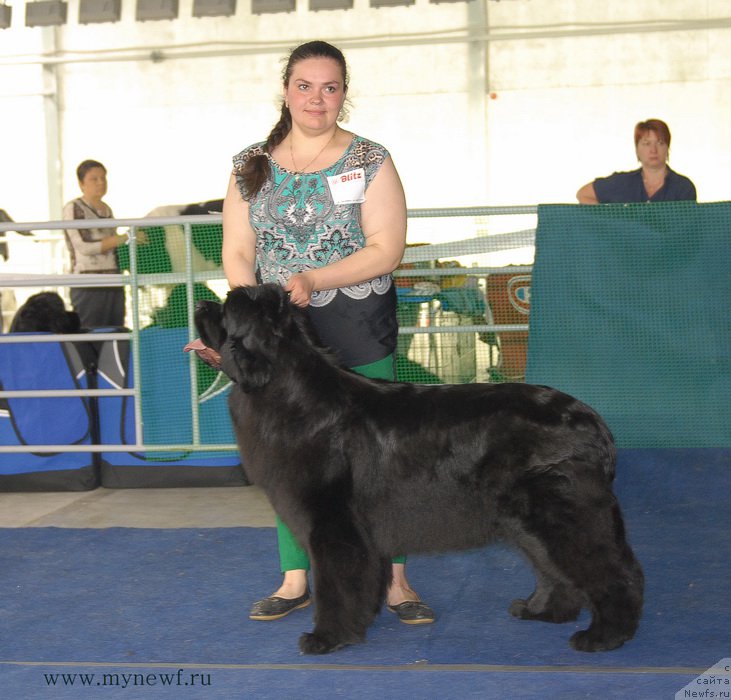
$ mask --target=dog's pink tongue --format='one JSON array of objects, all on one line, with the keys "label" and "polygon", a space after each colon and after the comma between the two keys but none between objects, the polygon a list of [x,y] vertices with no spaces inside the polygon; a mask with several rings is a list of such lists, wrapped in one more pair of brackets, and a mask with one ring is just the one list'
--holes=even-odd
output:
[{"label": "dog's pink tongue", "polygon": [[194,351],[199,358],[205,363],[215,369],[220,370],[221,368],[221,358],[219,353],[205,345],[200,338],[196,338],[196,339],[185,345],[183,349],[186,352]]},{"label": "dog's pink tongue", "polygon": [[196,339],[190,342],[184,346],[184,352],[196,351],[201,350],[205,350],[207,346],[206,347],[200,338],[196,338]]}]

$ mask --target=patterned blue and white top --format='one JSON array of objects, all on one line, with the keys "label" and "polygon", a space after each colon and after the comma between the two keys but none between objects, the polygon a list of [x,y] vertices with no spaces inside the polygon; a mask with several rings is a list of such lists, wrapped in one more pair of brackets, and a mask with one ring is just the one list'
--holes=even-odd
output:
[{"label": "patterned blue and white top", "polygon": [[[241,195],[249,201],[249,221],[256,235],[257,276],[262,281],[285,285],[292,274],[334,263],[363,248],[366,242],[361,226],[360,205],[365,199],[368,186],[389,154],[383,146],[355,135],[341,159],[325,169],[311,173],[297,173],[283,168],[263,150],[263,142],[248,147],[233,158],[234,170]],[[392,276],[388,274],[352,286],[315,292],[307,309],[323,343],[332,349],[344,364],[351,367],[372,363],[394,352],[397,338],[396,297]],[[270,176],[260,191],[250,199],[246,198],[240,173],[249,158],[266,154],[271,166]]]}]

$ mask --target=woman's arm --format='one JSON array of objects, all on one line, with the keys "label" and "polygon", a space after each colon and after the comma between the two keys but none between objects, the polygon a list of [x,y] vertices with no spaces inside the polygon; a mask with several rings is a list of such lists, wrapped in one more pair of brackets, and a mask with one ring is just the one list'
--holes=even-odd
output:
[{"label": "woman's arm", "polygon": [[224,272],[230,288],[241,286],[251,286],[256,284],[255,268],[256,242],[255,234],[249,223],[249,205],[241,196],[236,183],[236,178],[233,173],[230,178],[227,192],[224,200],[222,217],[223,227],[222,259]]},{"label": "woman's arm", "polygon": [[578,190],[576,197],[579,203],[584,204],[600,204],[594,188],[593,182],[586,184]]},{"label": "woman's arm", "polygon": [[[106,237],[101,240],[101,249],[103,253],[111,249],[117,248],[125,244],[129,241],[129,234],[124,233]],[[140,229],[137,229],[136,234],[137,244],[146,244],[148,241],[146,232]]]},{"label": "woman's arm", "polygon": [[366,200],[361,206],[361,222],[366,241],[364,248],[343,259],[323,267],[306,271],[292,276],[285,288],[289,291],[292,302],[300,306],[307,306],[314,291],[350,286],[391,272],[397,268],[404,254],[406,239],[406,203],[402,184],[390,156],[384,162],[366,192]]},{"label": "woman's arm", "polygon": [[[90,256],[105,253],[127,243],[129,239],[128,233],[117,234],[114,229],[110,229],[110,234],[99,240],[93,241],[85,241],[79,229],[66,229],[67,236],[69,241],[77,253],[84,256]],[[62,215],[64,220],[74,220],[74,212],[73,203],[71,202],[64,207]],[[147,237],[144,231],[138,229],[137,234],[137,240],[139,244],[147,244]],[[113,215],[110,210],[109,216],[113,219]],[[88,228],[95,228],[91,224]],[[93,218],[88,221],[93,222]]]}]

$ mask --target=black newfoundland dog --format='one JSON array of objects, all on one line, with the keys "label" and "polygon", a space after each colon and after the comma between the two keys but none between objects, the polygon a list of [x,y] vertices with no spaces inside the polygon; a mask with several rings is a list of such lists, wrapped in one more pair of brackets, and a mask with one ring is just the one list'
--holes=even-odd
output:
[{"label": "black newfoundland dog", "polygon": [[17,311],[11,323],[10,332],[48,332],[56,334],[72,334],[81,332],[79,315],[74,311],[68,311],[62,298],[56,292],[40,292],[30,296]]},{"label": "black newfoundland dog", "polygon": [[560,623],[576,619],[584,606],[593,614],[589,628],[573,634],[570,645],[581,651],[611,650],[634,637],[643,601],[643,572],[626,540],[621,511],[612,490],[616,450],[608,428],[596,412],[574,398],[550,388],[524,384],[415,385],[367,379],[341,367],[318,342],[306,316],[277,285],[238,288],[230,292],[225,303],[199,302],[195,321],[203,342],[220,353],[222,369],[234,382],[229,405],[247,475],[265,491],[275,509],[310,554],[314,575],[315,629],[300,638],[301,652],[320,655],[363,640],[384,599],[394,555],[476,548],[499,539],[517,546],[533,565],[538,583],[529,598],[513,600],[509,612],[516,617]]}]

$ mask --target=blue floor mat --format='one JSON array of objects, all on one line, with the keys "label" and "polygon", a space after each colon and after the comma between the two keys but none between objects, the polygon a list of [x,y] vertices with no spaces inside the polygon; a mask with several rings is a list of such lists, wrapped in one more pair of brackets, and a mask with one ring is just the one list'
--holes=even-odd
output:
[{"label": "blue floor mat", "polygon": [[343,698],[361,700],[466,699],[518,698],[526,700],[605,698],[624,700],[672,698],[677,691],[698,676],[692,674],[653,672],[632,673],[621,671],[603,674],[574,671],[481,669],[465,670],[447,668],[375,670],[370,668],[330,668],[325,666],[290,668],[241,668],[158,666],[117,667],[110,665],[78,668],[42,665],[31,667],[13,667],[5,674],[0,666],[4,688],[20,688],[19,694],[7,696],[27,700],[50,698],[68,700],[91,697],[150,698],[156,700],[178,700],[191,697],[220,700],[286,698],[319,699]]},{"label": "blue floor mat", "polygon": [[[217,678],[217,688],[258,685],[287,696],[287,681],[305,696],[330,681],[335,684],[328,697],[337,697],[338,673],[344,674],[343,688],[356,681],[366,689],[359,697],[382,697],[390,674],[408,668],[409,687],[454,688],[440,697],[471,697],[470,692],[493,687],[519,697],[548,697],[545,682],[567,691],[555,697],[589,697],[587,689],[601,687],[604,697],[647,697],[670,697],[689,680],[731,653],[731,637],[731,510],[727,506],[731,483],[731,460],[728,450],[622,450],[620,456],[616,489],[624,511],[630,539],[647,577],[645,611],[637,637],[622,648],[608,653],[582,654],[567,646],[572,632],[588,625],[588,613],[577,622],[559,625],[517,620],[506,613],[511,599],[532,592],[533,576],[518,554],[501,546],[462,553],[413,557],[409,561],[409,580],[437,612],[436,624],[417,627],[402,625],[385,610],[369,631],[367,642],[324,657],[301,656],[297,648],[298,634],[311,628],[311,607],[274,623],[252,622],[245,616],[252,601],[269,592],[278,581],[275,534],[272,528],[176,529],[89,529],[29,528],[0,530],[0,579],[2,644],[0,682],[6,688],[22,681],[23,691],[13,697],[30,697],[28,683],[44,685],[44,673],[88,673],[107,664],[130,674],[138,667],[193,665]],[[631,689],[647,683],[668,694],[635,694]],[[200,697],[216,697],[211,689],[199,688]],[[267,695],[239,695],[223,693],[220,697],[271,697]],[[64,697],[68,689],[54,688],[53,697]],[[152,697],[168,697],[160,686]]]}]

